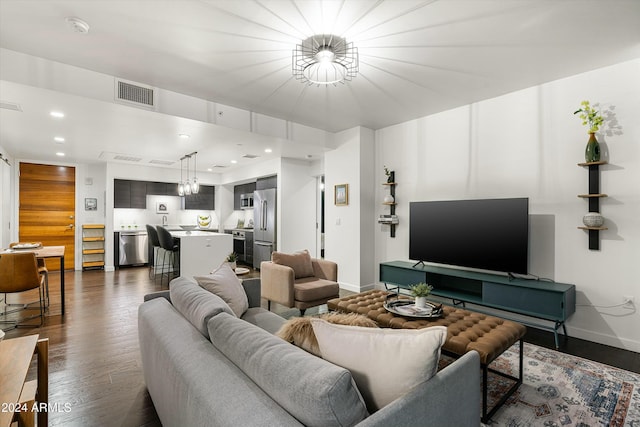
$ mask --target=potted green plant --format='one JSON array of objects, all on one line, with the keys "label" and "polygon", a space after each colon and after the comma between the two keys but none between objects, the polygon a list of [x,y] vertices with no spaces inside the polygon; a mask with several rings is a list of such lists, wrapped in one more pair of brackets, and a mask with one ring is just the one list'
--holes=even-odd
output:
[{"label": "potted green plant", "polygon": [[410,286],[410,291],[411,295],[415,297],[415,303],[416,307],[423,308],[427,306],[427,297],[431,292],[433,290],[433,286],[421,282],[417,284]]},{"label": "potted green plant", "polygon": [[385,175],[387,178],[387,183],[392,183],[394,180],[394,171],[389,170],[387,166],[385,165],[383,166]]},{"label": "potted green plant", "polygon": [[600,160],[600,147],[595,135],[595,134],[604,122],[604,116],[595,108],[597,104],[591,106],[589,101],[586,100],[581,102],[580,108],[573,113],[574,115],[580,113],[578,118],[582,119],[582,124],[588,126],[589,139],[585,151],[585,162],[595,162]]},{"label": "potted green plant", "polygon": [[234,271],[237,267],[237,254],[234,252],[232,252],[227,256],[226,261]]}]

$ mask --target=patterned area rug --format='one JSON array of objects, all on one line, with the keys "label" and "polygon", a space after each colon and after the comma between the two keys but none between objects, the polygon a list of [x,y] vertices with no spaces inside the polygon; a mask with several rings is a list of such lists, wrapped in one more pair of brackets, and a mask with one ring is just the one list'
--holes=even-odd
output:
[{"label": "patterned area rug", "polygon": [[[569,426],[589,427],[601,426],[640,427],[640,375],[606,365],[525,343],[524,348],[524,374],[523,383],[496,413],[488,423],[490,427],[499,426],[519,427],[532,426],[556,427]],[[499,357],[490,367],[514,376],[518,375],[518,360],[519,344],[516,344]],[[497,375],[489,374],[489,401],[490,405],[498,399],[509,385],[508,381]],[[444,366],[451,361],[443,360]]]}]

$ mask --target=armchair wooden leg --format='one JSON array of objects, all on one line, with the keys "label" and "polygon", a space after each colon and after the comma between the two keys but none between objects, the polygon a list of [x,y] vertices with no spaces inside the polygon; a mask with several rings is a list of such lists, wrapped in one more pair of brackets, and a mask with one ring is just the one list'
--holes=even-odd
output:
[{"label": "armchair wooden leg", "polygon": [[304,316],[304,314],[306,310],[307,309],[300,309],[301,316]]},{"label": "armchair wooden leg", "polygon": [[269,312],[271,309],[271,301],[269,300],[267,300],[267,308]]}]

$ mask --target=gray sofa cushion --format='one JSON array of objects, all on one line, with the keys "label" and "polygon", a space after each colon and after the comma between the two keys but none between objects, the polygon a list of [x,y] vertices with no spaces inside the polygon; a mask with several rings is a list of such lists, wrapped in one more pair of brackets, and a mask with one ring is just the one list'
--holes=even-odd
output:
[{"label": "gray sofa cushion", "polygon": [[218,349],[279,404],[299,421],[308,426],[328,427],[333,426],[350,426],[356,424],[368,415],[364,402],[354,383],[349,371],[309,354],[302,350],[267,332],[231,315],[222,313],[210,319],[208,326],[212,344]]},{"label": "gray sofa cushion", "polygon": [[286,322],[285,319],[276,314],[259,307],[249,308],[243,315],[241,319],[253,324],[263,329],[272,334],[275,334],[282,326]]},{"label": "gray sofa cushion", "polygon": [[225,312],[235,316],[230,307],[218,296],[202,288],[195,282],[185,278],[180,278],[173,280],[170,284],[170,297],[172,305],[204,336],[209,338],[207,323],[210,318],[220,313]]},{"label": "gray sofa cushion", "polygon": [[139,307],[138,325],[140,348],[145,382],[163,426],[302,426],[299,422],[289,414],[224,356],[162,297],[143,304]]}]

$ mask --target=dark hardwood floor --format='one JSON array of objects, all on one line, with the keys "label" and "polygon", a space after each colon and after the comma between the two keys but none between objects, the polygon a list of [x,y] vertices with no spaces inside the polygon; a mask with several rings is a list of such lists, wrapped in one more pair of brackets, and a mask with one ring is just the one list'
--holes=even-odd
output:
[{"label": "dark hardwood floor", "polygon": [[[65,402],[70,404],[70,412],[55,412],[49,414],[50,426],[160,426],[154,407],[143,382],[137,332],[137,310],[145,294],[166,288],[166,280],[161,288],[159,280],[149,279],[147,267],[120,269],[115,272],[91,271],[66,273],[66,315],[61,317],[59,282],[59,276],[52,273],[50,278],[51,304],[44,326],[37,328],[20,328],[7,331],[5,339],[37,333],[50,339],[49,377],[50,391],[49,402],[64,408]],[[561,342],[561,351],[640,373],[640,354],[573,338]],[[525,341],[549,348],[554,348],[552,333],[529,328]],[[273,311],[285,313],[287,309],[276,306]],[[318,311],[308,310],[309,315]],[[35,368],[29,375],[34,376]]]}]

